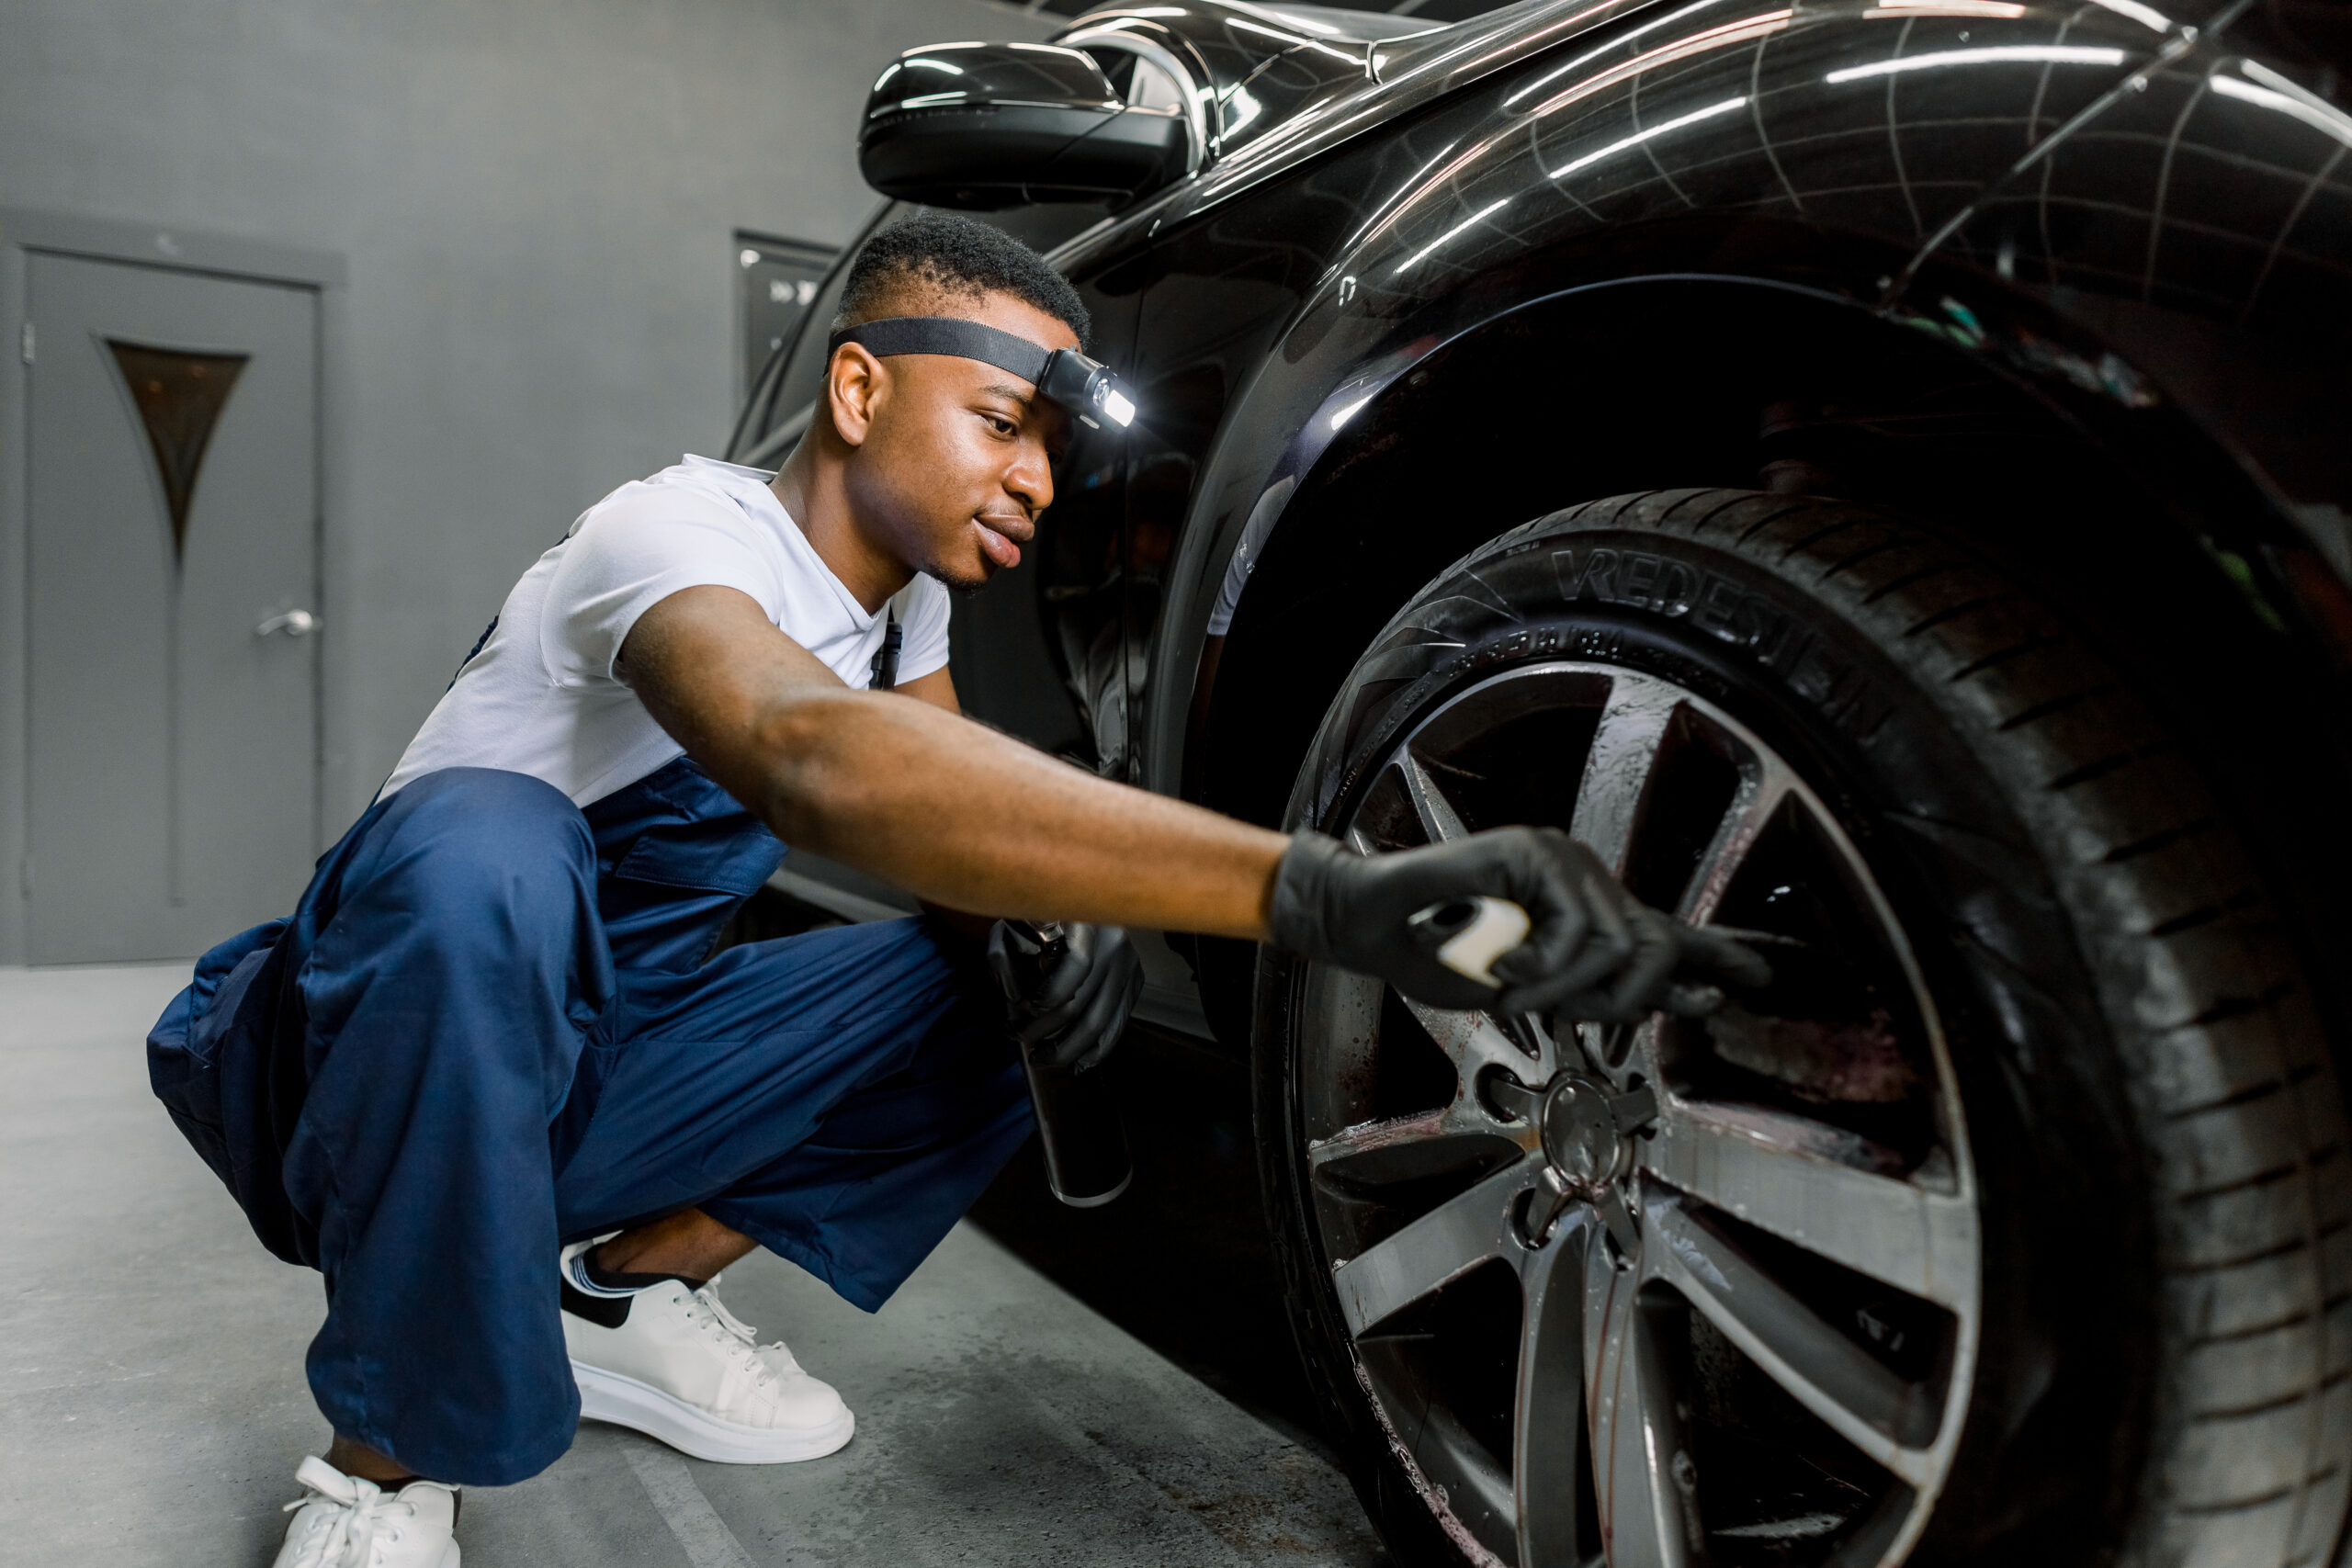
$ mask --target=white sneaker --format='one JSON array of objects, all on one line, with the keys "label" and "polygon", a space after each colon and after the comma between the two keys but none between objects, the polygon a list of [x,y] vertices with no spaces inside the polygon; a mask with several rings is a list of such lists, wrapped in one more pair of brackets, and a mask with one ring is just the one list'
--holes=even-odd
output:
[{"label": "white sneaker", "polygon": [[782,1341],[759,1346],[753,1330],[732,1316],[715,1296],[716,1278],[697,1291],[674,1279],[630,1291],[594,1286],[586,1276],[585,1255],[593,1242],[566,1247],[561,1259],[564,1332],[585,1416],[634,1428],[698,1459],[732,1463],[771,1463],[814,1459],[838,1450],[854,1435],[854,1416],[832,1387],[803,1371]]},{"label": "white sneaker", "polygon": [[272,1568],[458,1568],[460,1554],[453,1535],[458,1503],[454,1488],[429,1481],[414,1480],[390,1495],[367,1480],[345,1475],[319,1457],[308,1457],[300,1465],[296,1477],[311,1495],[285,1506],[293,1515]]}]

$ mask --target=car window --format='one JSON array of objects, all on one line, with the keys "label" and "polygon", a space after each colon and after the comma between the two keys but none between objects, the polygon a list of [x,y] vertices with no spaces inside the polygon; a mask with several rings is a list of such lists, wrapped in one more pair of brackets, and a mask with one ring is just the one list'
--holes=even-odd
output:
[{"label": "car window", "polygon": [[1133,107],[1182,113],[1187,106],[1185,89],[1169,71],[1158,62],[1137,56],[1128,56],[1133,62],[1124,91],[1125,101]]},{"label": "car window", "polygon": [[1184,87],[1164,64],[1136,52],[1133,47],[1121,47],[1125,41],[1085,31],[1069,36],[1081,41],[1075,44],[1097,62],[1114,90],[1129,107],[1182,113],[1188,108]]}]

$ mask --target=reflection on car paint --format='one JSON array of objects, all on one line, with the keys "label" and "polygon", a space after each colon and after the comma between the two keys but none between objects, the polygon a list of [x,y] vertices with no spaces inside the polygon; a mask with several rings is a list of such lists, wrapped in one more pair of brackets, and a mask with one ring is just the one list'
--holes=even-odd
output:
[{"label": "reflection on car paint", "polygon": [[[1095,606],[1047,643],[1080,653],[1059,675],[1080,698],[1100,764],[1164,789],[1180,788],[1188,733],[1215,705],[1205,646],[1250,617],[1249,583],[1329,469],[1396,439],[1383,411],[1423,365],[1594,289],[1695,276],[1784,290],[1865,312],[2023,383],[2164,424],[2113,435],[2171,455],[2211,431],[2247,475],[2255,512],[2327,561],[2352,562],[2352,454],[2309,434],[2352,402],[2340,371],[2351,344],[2352,117],[2250,41],[2282,36],[2256,15],[2206,35],[2219,0],[1884,0],[1758,9],[1752,0],[1559,0],[1439,29],[1397,17],[1316,17],[1216,4],[1119,6],[1081,18],[1073,29],[1146,41],[1185,73],[1212,144],[1200,172],[1085,233],[1057,254],[1095,310],[1104,356],[1155,398],[1153,424],[1130,455],[1076,453],[1051,524],[1094,542],[1076,577],[1040,573],[1038,611],[1051,626]],[[2210,543],[2211,556],[2245,561],[2262,615],[2298,615],[2253,537]],[[2232,389],[2252,375],[2308,388],[2294,422],[2237,412]],[[2168,348],[2185,320],[2212,324],[2194,351]]]}]

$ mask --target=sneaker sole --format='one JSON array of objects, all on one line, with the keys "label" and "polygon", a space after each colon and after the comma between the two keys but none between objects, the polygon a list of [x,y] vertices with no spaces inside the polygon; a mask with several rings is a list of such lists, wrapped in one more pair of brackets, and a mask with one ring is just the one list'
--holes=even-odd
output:
[{"label": "sneaker sole", "polygon": [[[460,1568],[461,1553],[458,1544],[453,1541],[447,1545],[442,1555],[434,1568]],[[285,1549],[281,1546],[281,1554]]]},{"label": "sneaker sole", "polygon": [[638,1430],[693,1457],[716,1462],[745,1464],[796,1462],[835,1453],[851,1440],[854,1430],[854,1414],[845,1409],[837,1420],[817,1428],[776,1430],[721,1421],[681,1399],[628,1377],[571,1360],[580,1392],[582,1416]]}]

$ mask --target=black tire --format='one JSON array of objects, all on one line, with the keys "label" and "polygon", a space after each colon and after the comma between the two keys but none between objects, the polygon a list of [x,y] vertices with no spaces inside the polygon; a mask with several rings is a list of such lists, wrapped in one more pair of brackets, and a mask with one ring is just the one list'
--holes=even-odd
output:
[{"label": "black tire", "polygon": [[[1934,1036],[1961,1113],[1946,1156],[1971,1166],[1978,1222],[1970,1371],[1960,1306],[1914,1315],[1935,1355],[1896,1370],[1957,1415],[1926,1506],[1838,1472],[1861,1496],[1836,1524],[1761,1533],[1713,1526],[1774,1443],[1809,1444],[1813,1407],[1781,1399],[1706,1315],[1656,1283],[1639,1293],[1683,1439],[1658,1527],[1691,1562],[2323,1564],[2337,1551],[2352,1459],[2352,1182],[2336,1065],[2276,907],[2208,784],[2132,682],[2053,607],[1928,525],[1846,502],[1696,490],[1595,501],[1524,525],[1450,567],[1389,624],[1333,702],[1295,787],[1289,823],[1411,842],[1394,803],[1406,739],[1497,681],[1589,665],[1678,692],[1792,767],[1829,818],[1867,869],[1911,954],[1920,1010],[1881,1029],[1909,1053]],[[1445,1465],[1564,1463],[1523,1415],[1493,1416],[1497,1350],[1479,1330],[1521,1309],[1483,1265],[1374,1322],[1339,1265],[1367,1255],[1518,1155],[1489,1153],[1471,1166],[1373,1167],[1317,1118],[1406,1113],[1452,1089],[1427,1077],[1434,1036],[1385,1002],[1349,1085],[1330,1086],[1333,993],[1310,967],[1268,953],[1259,966],[1255,1028],[1258,1142],[1295,1330],[1362,1499],[1402,1562],[1517,1562],[1523,1540],[1567,1541],[1496,1522],[1494,1494],[1432,1480]],[[1469,827],[1566,818],[1536,782],[1584,766],[1523,715],[1480,732],[1474,715],[1437,739]],[[1637,1216],[1650,1193],[1784,1265],[1809,1309],[1849,1337],[1901,1318],[1909,1297],[1839,1317],[1846,1279],[1645,1173],[1620,1182]],[[1675,1100],[1750,1093],[1730,1032],[1657,1033],[1644,1048]],[[1671,848],[1635,851],[1628,879],[1651,902],[1675,905],[1697,860]],[[1550,1568],[1602,1547],[1597,1506],[1612,1486],[1582,1457],[1574,1548],[1528,1548]],[[1795,1115],[1873,1129],[1891,1100],[1847,1103],[1800,1084]],[[1634,1265],[1597,1219],[1575,1233],[1583,1280]],[[1785,887],[1741,893],[1752,925]],[[1545,1060],[1564,1074],[1583,1059],[1565,1038]],[[1762,1077],[1797,1085],[1804,1071],[1767,1061]],[[1893,996],[1883,966],[1852,994]],[[1641,808],[1670,832],[1655,780]],[[1925,1066],[1902,1094],[1938,1093]]]}]

